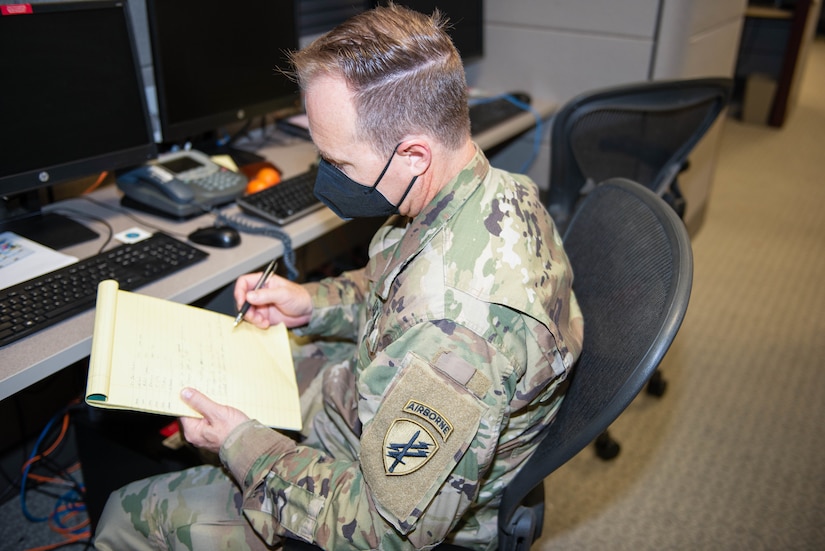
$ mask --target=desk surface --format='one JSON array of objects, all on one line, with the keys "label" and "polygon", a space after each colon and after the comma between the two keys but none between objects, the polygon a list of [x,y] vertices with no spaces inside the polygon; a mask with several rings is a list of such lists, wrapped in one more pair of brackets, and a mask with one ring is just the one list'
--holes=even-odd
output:
[{"label": "desk surface", "polygon": [[[94,313],[92,309],[0,349],[0,401],[25,388],[88,356],[90,352]],[[257,269],[284,252],[280,241],[264,236],[243,234],[241,245],[230,250],[198,246],[211,254],[205,261],[139,289],[140,293],[185,303],[191,303],[231,283],[241,275]],[[68,214],[68,209],[105,219],[115,233],[137,226],[150,231],[161,230],[183,240],[194,229],[213,224],[213,216],[208,214],[182,222],[174,221],[139,211],[123,209],[120,205],[120,193],[116,186],[108,186],[90,195],[95,203],[79,197],[53,204],[53,210]],[[290,145],[273,145],[259,149],[258,153],[268,158],[282,170],[285,178],[304,171],[315,158],[314,146],[309,142],[297,141]],[[324,207],[282,228],[290,235],[295,248],[307,244],[345,223],[328,209]],[[535,124],[533,114],[526,113],[473,138],[481,148],[487,150],[523,133]],[[98,239],[62,250],[66,254],[82,258],[94,255],[103,244],[109,229],[102,223],[79,217],[76,219],[101,234]],[[545,119],[557,109],[555,103],[533,100],[533,107]],[[253,224],[265,224],[259,220],[242,213],[236,205],[224,209],[227,215],[241,217]],[[114,241],[108,248],[118,245]]]}]

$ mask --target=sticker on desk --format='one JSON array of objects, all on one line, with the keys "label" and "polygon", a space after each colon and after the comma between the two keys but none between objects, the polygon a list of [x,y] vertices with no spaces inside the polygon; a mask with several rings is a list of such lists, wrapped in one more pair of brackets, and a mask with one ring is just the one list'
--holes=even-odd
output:
[{"label": "sticker on desk", "polygon": [[150,237],[152,234],[140,228],[134,227],[116,234],[115,239],[123,243],[128,244],[136,243]]}]

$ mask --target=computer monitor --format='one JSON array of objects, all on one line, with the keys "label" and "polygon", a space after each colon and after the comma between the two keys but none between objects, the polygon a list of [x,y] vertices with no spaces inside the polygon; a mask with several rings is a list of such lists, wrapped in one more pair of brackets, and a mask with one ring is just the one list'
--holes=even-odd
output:
[{"label": "computer monitor", "polygon": [[288,69],[286,52],[298,48],[295,0],[146,0],[147,14],[150,33],[162,139],[165,144],[178,145],[188,142],[211,153],[215,145],[210,139],[227,126],[299,104],[298,85],[278,69]]},{"label": "computer monitor", "polygon": [[[97,235],[58,216],[39,217],[41,191],[45,188],[98,173],[141,164],[155,157],[156,153],[132,30],[125,3],[120,1],[87,1],[47,4],[13,4],[0,6],[0,73],[3,80],[0,107],[0,231],[11,230],[57,249]],[[69,231],[61,224],[69,224]]]},{"label": "computer monitor", "polygon": [[[484,54],[484,23],[483,0],[395,0],[395,3],[423,13],[430,14],[437,8],[449,18],[449,26],[448,31],[465,64],[482,58]],[[373,0],[373,5],[387,5],[387,0]]]}]

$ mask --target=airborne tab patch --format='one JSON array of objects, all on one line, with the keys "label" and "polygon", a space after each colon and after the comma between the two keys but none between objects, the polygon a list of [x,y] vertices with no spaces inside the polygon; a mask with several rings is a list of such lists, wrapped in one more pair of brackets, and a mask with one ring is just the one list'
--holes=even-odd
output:
[{"label": "airborne tab patch", "polygon": [[386,452],[384,459],[384,463],[387,474],[392,475],[403,475],[411,473],[423,466],[435,453],[438,449],[438,443],[426,428],[415,421],[404,419],[396,419],[385,434],[384,445]]},{"label": "airborne tab patch", "polygon": [[445,416],[433,408],[421,402],[414,400],[409,400],[403,410],[427,420],[441,434],[444,441],[448,439],[453,430],[452,424],[447,420]]}]

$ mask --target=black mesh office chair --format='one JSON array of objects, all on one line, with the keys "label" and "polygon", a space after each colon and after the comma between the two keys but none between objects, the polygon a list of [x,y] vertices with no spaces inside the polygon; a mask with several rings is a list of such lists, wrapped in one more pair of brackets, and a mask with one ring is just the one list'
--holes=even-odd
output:
[{"label": "black mesh office chair", "polygon": [[551,133],[551,159],[549,187],[546,204],[558,227],[563,231],[579,199],[596,184],[610,178],[623,177],[642,184],[664,198],[683,217],[685,207],[684,200],[678,187],[677,177],[686,165],[689,154],[729,102],[732,88],[732,80],[727,78],[701,78],[665,81],[648,81],[587,92],[568,101],[553,117]]},{"label": "black mesh office chair", "polygon": [[[692,283],[692,257],[688,235],[678,216],[653,192],[631,181],[616,179],[601,185],[583,201],[570,223],[564,242],[575,273],[574,288],[585,319],[584,349],[570,379],[567,395],[538,449],[505,489],[499,509],[499,550],[526,550],[540,536],[544,517],[544,479],[603,433],[641,390],[670,346],[685,315]],[[286,542],[285,549],[318,549],[295,540]],[[442,545],[436,549],[444,550],[461,548]]]},{"label": "black mesh office chair", "polygon": [[[549,187],[546,204],[560,231],[564,230],[579,200],[598,183],[614,177],[628,178],[647,187],[662,197],[683,218],[686,207],[678,182],[678,175],[688,165],[688,156],[730,101],[733,83],[730,78],[698,78],[664,81],[647,81],[586,92],[567,102],[554,116],[551,132],[551,161]],[[618,454],[619,446],[606,432],[597,442],[597,450],[602,458],[609,459]],[[648,382],[647,393],[662,397],[668,384],[658,369]]]}]

